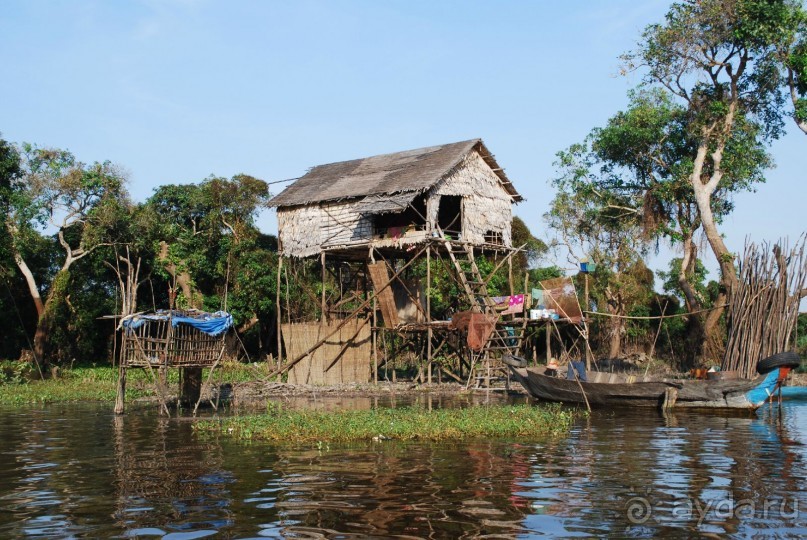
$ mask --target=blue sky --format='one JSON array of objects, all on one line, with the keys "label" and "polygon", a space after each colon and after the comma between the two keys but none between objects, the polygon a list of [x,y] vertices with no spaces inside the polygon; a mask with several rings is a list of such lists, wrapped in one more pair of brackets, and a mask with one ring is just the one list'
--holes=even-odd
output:
[{"label": "blue sky", "polygon": [[[228,177],[243,172],[269,181],[297,177],[313,165],[478,137],[482,137],[526,200],[516,210],[538,237],[547,237],[542,217],[553,194],[548,185],[556,152],[579,140],[627,104],[626,92],[640,82],[638,76],[619,77],[618,55],[632,48],[647,24],[661,20],[668,1],[488,2],[466,1],[228,1],[32,1],[4,0],[0,14],[0,49],[5,53],[0,95],[0,131],[6,140],[67,148],[84,161],[111,160],[128,170],[132,197],[142,201],[160,184],[197,182],[212,174]],[[735,212],[722,227],[730,249],[741,250],[747,234],[759,241],[803,232],[807,137],[788,126],[789,134],[771,148],[777,164],[757,193],[737,196]],[[258,222],[265,232],[276,232],[275,214],[267,211]],[[650,263],[658,269],[671,256],[667,249]]]}]

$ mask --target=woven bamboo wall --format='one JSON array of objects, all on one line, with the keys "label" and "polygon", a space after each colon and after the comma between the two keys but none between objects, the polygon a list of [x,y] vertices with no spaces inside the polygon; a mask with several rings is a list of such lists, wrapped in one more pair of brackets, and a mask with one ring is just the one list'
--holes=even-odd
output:
[{"label": "woven bamboo wall", "polygon": [[123,331],[123,347],[121,356],[124,366],[137,367],[144,367],[150,364],[154,367],[208,367],[213,365],[220,356],[223,345],[224,335],[215,337],[206,334],[190,326],[182,324],[170,329],[170,321],[166,320],[149,321],[149,322],[132,331]]},{"label": "woven bamboo wall", "polygon": [[[366,319],[358,319],[347,323],[334,335],[310,355],[299,362],[289,370],[288,383],[299,384],[329,385],[352,382],[369,382],[371,378],[371,338],[370,325]],[[321,338],[331,333],[341,321],[337,320],[323,326],[319,322],[282,324],[282,334],[287,354],[291,358],[298,356],[320,341]]]},{"label": "woven bamboo wall", "polygon": [[436,222],[439,206],[440,195],[463,196],[462,224],[463,240],[472,243],[484,243],[488,231],[500,234],[504,245],[511,247],[512,197],[501,184],[498,177],[478,152],[473,152],[464,158],[461,164],[449,175],[441,181],[431,193],[427,203],[427,219],[432,223]]}]

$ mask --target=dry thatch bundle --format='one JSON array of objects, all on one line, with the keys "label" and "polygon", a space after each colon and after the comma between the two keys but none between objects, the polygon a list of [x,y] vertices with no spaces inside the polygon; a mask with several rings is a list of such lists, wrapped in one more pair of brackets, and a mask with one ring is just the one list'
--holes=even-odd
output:
[{"label": "dry thatch bundle", "polygon": [[798,318],[801,295],[807,284],[807,259],[804,254],[807,235],[803,234],[790,251],[786,238],[771,247],[767,242],[759,245],[747,241],[743,258],[740,267],[739,286],[732,292],[727,314],[728,337],[722,370],[738,370],[741,376],[750,378],[756,375],[756,364],[760,359],[789,350]]}]

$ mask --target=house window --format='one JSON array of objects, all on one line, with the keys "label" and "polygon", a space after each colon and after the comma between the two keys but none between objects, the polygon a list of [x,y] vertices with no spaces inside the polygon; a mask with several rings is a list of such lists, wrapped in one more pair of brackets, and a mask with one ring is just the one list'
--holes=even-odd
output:
[{"label": "house window", "polygon": [[421,195],[414,199],[405,210],[401,212],[372,215],[374,235],[385,236],[399,236],[408,231],[425,229],[425,222],[426,206],[424,197]]}]

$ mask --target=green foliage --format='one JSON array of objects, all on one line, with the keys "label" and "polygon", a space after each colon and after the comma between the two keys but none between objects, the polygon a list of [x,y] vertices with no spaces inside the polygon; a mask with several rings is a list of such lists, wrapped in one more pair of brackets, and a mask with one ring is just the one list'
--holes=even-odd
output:
[{"label": "green foliage", "polygon": [[795,348],[803,360],[807,358],[807,313],[801,313],[798,317],[795,340],[794,341]]},{"label": "green foliage", "polygon": [[0,138],[0,209],[3,209],[4,214],[8,212],[8,207],[13,189],[21,174],[20,159],[18,151],[8,142]]},{"label": "green foliage", "polygon": [[695,132],[704,135],[703,129],[712,130],[707,137],[729,136],[733,128],[729,123],[727,131],[718,132],[713,129],[725,120],[732,110],[759,123],[762,137],[769,139],[778,137],[781,133],[783,109],[782,80],[777,71],[781,44],[791,42],[800,24],[800,7],[796,2],[757,0],[705,0],[697,2],[678,2],[671,5],[663,24],[648,25],[638,51],[622,56],[628,67],[642,65],[647,67],[648,82],[661,84],[684,101],[692,117]]},{"label": "green foliage", "polygon": [[[117,367],[92,365],[68,367],[61,370],[59,378],[40,379],[35,367],[30,362],[12,361],[0,362],[0,404],[11,405],[88,401],[114,402],[116,396],[118,371]],[[153,381],[148,371],[143,369],[130,369],[127,373],[126,399],[130,400],[145,397],[156,397]],[[225,362],[217,370],[215,379],[220,382],[238,382],[256,379],[256,371],[253,366],[237,363]],[[179,370],[172,369],[167,371],[167,384],[174,387],[179,384]],[[207,379],[208,369],[203,371],[203,380]]]},{"label": "green foliage", "polygon": [[[264,251],[271,242],[260,236],[254,225],[255,216],[265,205],[269,197],[268,187],[265,182],[246,175],[236,175],[230,180],[212,176],[198,184],[159,186],[142,208],[144,218],[153,225],[147,234],[152,241],[152,252],[159,252],[157,245],[161,241],[168,243],[168,257],[159,266],[164,269],[169,264],[175,265],[178,272],[189,272],[194,288],[203,295],[205,308],[216,310],[222,308],[225,292],[230,293],[229,287],[242,285],[252,286],[244,281],[257,274],[256,259],[264,256],[255,251]],[[236,323],[239,324],[255,315],[236,313]],[[240,276],[241,270],[237,267],[243,256],[248,266]],[[163,269],[162,276],[167,279],[167,273]],[[260,278],[266,278],[265,271]]]},{"label": "green foliage", "polygon": [[792,50],[788,51],[787,64],[793,72],[795,90],[803,96],[807,93],[807,31],[805,31],[805,24],[802,25],[802,40],[795,45]]},{"label": "green foliage", "polygon": [[807,98],[801,98],[796,101],[794,113],[797,120],[801,122],[807,122]]},{"label": "green foliage", "polygon": [[[714,288],[717,284],[711,281],[708,285],[706,280],[709,272],[703,264],[700,259],[696,260],[695,270],[689,281],[700,300],[703,308],[707,308],[711,307],[714,299],[711,294],[710,285]],[[657,275],[662,281],[663,290],[667,293],[676,295],[679,299],[683,299],[683,293],[678,278],[681,268],[682,258],[674,258],[670,262],[668,271],[662,270],[657,271]]]},{"label": "green foliage", "polygon": [[518,247],[524,246],[524,251],[517,254],[513,257],[513,264],[514,270],[521,274],[525,272],[531,267],[537,264],[547,251],[548,247],[543,241],[533,236],[525,222],[517,216],[513,216],[511,226],[512,242],[513,246]]},{"label": "green foliage", "polygon": [[34,366],[30,362],[18,361],[0,361],[0,386],[5,385],[23,384],[29,381],[36,375]]},{"label": "green foliage", "polygon": [[479,406],[461,409],[441,409],[429,410],[418,408],[324,411],[301,410],[297,411],[268,405],[265,415],[232,417],[219,421],[202,421],[194,424],[194,429],[203,433],[229,435],[241,440],[264,440],[286,443],[307,443],[397,440],[447,440],[471,438],[518,438],[559,435],[567,433],[578,413],[554,404],[538,406],[525,405],[511,406]]},{"label": "green foliage", "polygon": [[561,277],[564,275],[563,270],[555,265],[552,266],[535,268],[529,271],[530,277],[530,282],[536,285],[541,281]]},{"label": "green foliage", "polygon": [[[550,227],[556,231],[561,241],[578,262],[586,258],[597,264],[597,270],[589,278],[589,306],[583,305],[583,311],[603,311],[616,316],[595,324],[595,341],[609,344],[608,356],[619,356],[621,340],[625,332],[625,317],[630,307],[646,302],[652,290],[652,273],[647,270],[642,259],[647,250],[647,243],[642,234],[642,224],[639,213],[632,205],[631,196],[614,189],[602,189],[600,182],[605,176],[610,180],[617,178],[607,167],[597,172],[598,156],[591,146],[593,138],[589,137],[584,143],[575,145],[558,154],[558,176],[552,183],[558,190],[546,217]],[[577,286],[579,292],[583,284],[579,279]]]}]

